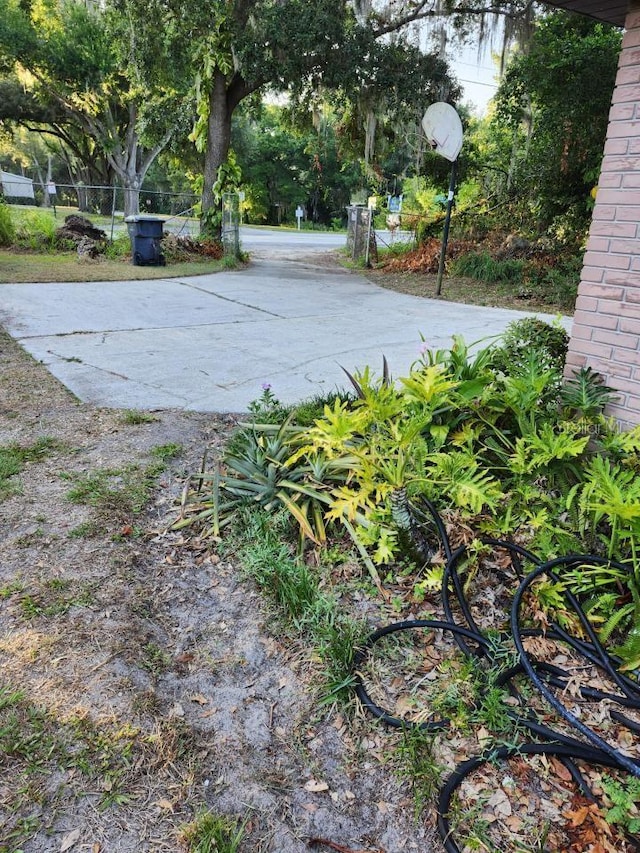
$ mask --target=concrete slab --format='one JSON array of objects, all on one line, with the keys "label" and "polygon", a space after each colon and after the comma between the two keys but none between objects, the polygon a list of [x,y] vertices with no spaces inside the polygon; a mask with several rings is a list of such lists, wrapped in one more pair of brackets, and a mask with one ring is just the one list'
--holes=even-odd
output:
[{"label": "concrete slab", "polygon": [[171,408],[218,412],[243,412],[261,393],[263,383],[269,383],[278,398],[286,404],[348,385],[342,367],[352,372],[368,365],[380,372],[384,354],[394,375],[402,375],[419,355],[423,337],[429,347],[447,347],[456,332],[471,342],[501,333],[511,321],[531,314],[510,310],[463,305],[414,297],[385,290],[354,273],[274,260],[261,260],[242,270],[192,278],[120,282],[0,285],[0,322],[36,358],[81,399],[102,406],[146,409]]}]

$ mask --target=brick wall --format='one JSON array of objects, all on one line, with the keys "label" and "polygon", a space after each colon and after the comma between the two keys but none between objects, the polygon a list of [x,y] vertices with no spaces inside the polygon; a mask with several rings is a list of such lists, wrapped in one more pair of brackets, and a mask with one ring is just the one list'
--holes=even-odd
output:
[{"label": "brick wall", "polygon": [[600,178],[578,295],[567,362],[567,373],[582,366],[590,366],[604,376],[606,383],[618,391],[616,403],[608,408],[608,414],[616,418],[624,427],[640,424],[640,0],[631,0],[612,103]]}]

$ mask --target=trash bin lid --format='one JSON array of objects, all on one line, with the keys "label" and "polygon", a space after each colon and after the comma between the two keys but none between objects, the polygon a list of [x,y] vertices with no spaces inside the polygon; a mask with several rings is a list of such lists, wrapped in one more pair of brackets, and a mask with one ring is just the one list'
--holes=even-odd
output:
[{"label": "trash bin lid", "polygon": [[132,215],[125,217],[124,221],[127,223],[132,222],[159,222],[164,223],[166,219],[154,216],[144,215],[139,214],[137,215]]}]

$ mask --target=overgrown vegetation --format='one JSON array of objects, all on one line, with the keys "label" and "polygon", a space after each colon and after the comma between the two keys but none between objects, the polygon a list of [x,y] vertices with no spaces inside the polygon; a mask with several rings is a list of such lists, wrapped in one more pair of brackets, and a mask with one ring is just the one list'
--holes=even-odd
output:
[{"label": "overgrown vegetation", "polygon": [[355,392],[336,396],[311,423],[299,424],[296,409],[286,412],[268,388],[253,418],[234,438],[219,467],[201,472],[186,492],[179,527],[194,525],[217,540],[239,512],[250,508],[285,513],[298,532],[300,553],[309,547],[322,551],[347,537],[377,584],[383,571],[392,578],[407,559],[413,562],[416,595],[438,574],[438,563],[432,560],[434,544],[419,508],[424,498],[480,535],[509,538],[543,556],[587,551],[605,556],[629,567],[625,585],[633,599],[621,609],[615,605],[622,579],[603,570],[592,582],[597,592],[591,611],[605,638],[618,631],[621,654],[632,667],[638,652],[622,642],[628,630],[640,627],[638,544],[640,533],[640,495],[638,488],[640,433],[623,433],[601,413],[612,392],[588,369],[566,382],[561,378],[567,339],[563,330],[535,320],[523,320],[511,326],[501,343],[473,349],[457,336],[450,350],[426,351],[407,375],[394,382],[367,369],[351,378]]},{"label": "overgrown vegetation", "polygon": [[[530,318],[512,324],[499,342],[471,346],[457,336],[448,350],[425,350],[407,375],[392,381],[385,367],[379,377],[367,368],[350,378],[352,389],[300,408],[283,407],[268,387],[212,471],[205,465],[186,488],[177,529],[193,528],[223,549],[241,535],[240,559],[246,571],[276,604],[284,627],[307,638],[324,666],[326,701],[340,699],[352,681],[354,651],[362,640],[364,627],[347,614],[355,586],[393,613],[426,607],[442,584],[443,554],[425,502],[432,504],[466,547],[465,586],[479,583],[490,555],[480,539],[507,540],[545,559],[572,553],[591,553],[602,559],[591,565],[569,565],[557,580],[536,583],[527,618],[532,625],[556,622],[573,631],[582,630],[562,599],[565,590],[577,595],[602,643],[616,653],[622,670],[635,671],[640,664],[640,563],[637,556],[640,533],[640,431],[622,432],[602,412],[614,393],[590,369],[562,379],[568,338],[562,328]],[[518,725],[510,714],[499,676],[515,662],[504,649],[492,654],[489,669],[458,655],[443,661],[437,653],[439,679],[430,686],[424,647],[409,652],[395,641],[385,644],[381,663],[369,656],[367,678],[387,677],[398,713],[447,718],[451,737],[468,738],[478,729],[506,746],[517,741]],[[439,759],[426,732],[404,731],[391,764],[411,784],[418,813],[432,797],[440,781]],[[624,824],[634,820],[635,793],[614,782],[604,787],[612,804],[606,819]],[[420,673],[422,701],[416,704],[406,669]],[[341,560],[350,562],[354,585],[342,584]],[[483,836],[481,812],[469,828],[468,837]]]}]

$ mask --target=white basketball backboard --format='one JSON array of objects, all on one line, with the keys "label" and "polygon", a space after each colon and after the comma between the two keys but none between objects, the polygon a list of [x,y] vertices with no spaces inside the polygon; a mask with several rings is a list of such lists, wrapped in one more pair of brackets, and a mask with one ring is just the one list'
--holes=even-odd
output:
[{"label": "white basketball backboard", "polygon": [[461,120],[457,112],[450,104],[443,102],[437,102],[428,108],[422,120],[422,126],[428,140],[434,147],[436,152],[452,162],[456,160],[461,149],[463,140],[463,132]]}]

